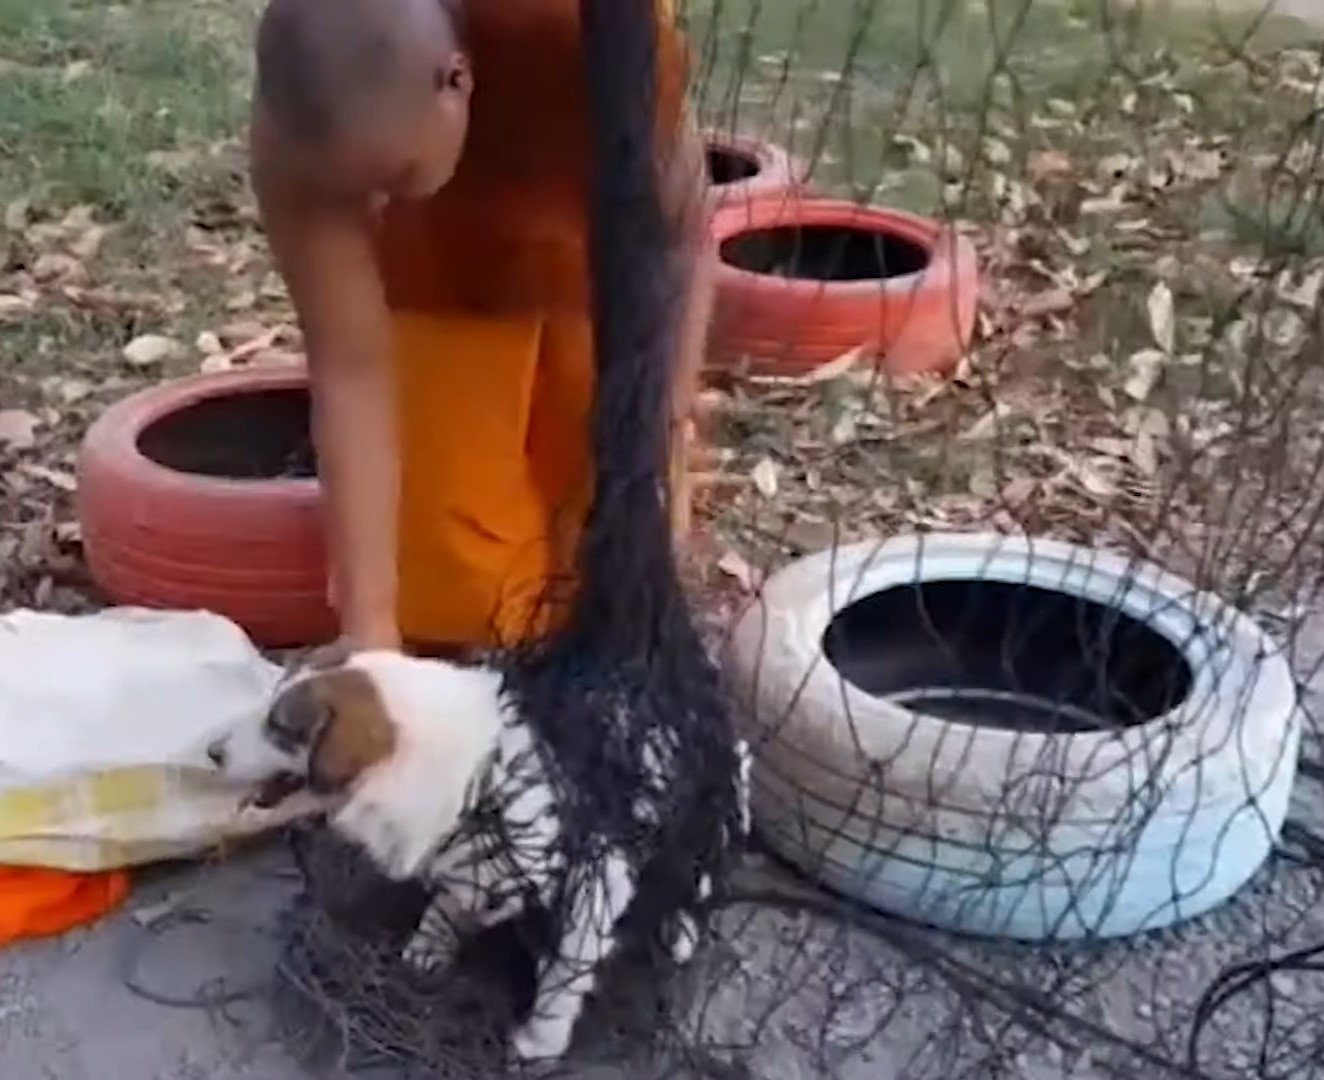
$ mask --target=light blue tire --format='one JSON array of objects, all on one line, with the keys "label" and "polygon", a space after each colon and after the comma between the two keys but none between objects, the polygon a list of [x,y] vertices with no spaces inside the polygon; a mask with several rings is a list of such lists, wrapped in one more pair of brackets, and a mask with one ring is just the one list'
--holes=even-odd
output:
[{"label": "light blue tire", "polygon": [[[797,561],[773,576],[736,624],[726,661],[755,751],[752,806],[756,830],[775,852],[831,888],[883,911],[958,932],[1039,941],[1130,935],[1192,918],[1227,900],[1258,870],[1281,831],[1296,771],[1301,724],[1294,681],[1287,660],[1253,621],[1217,598],[1154,566],[1060,542],[975,534],[929,534],[843,547]],[[1033,585],[1109,605],[1142,622],[1180,649],[1192,670],[1192,686],[1180,705],[1155,720],[1118,730],[1044,734],[959,723],[927,716],[862,691],[842,678],[822,650],[824,634],[835,615],[854,601],[888,588],[938,580],[978,580]]]}]

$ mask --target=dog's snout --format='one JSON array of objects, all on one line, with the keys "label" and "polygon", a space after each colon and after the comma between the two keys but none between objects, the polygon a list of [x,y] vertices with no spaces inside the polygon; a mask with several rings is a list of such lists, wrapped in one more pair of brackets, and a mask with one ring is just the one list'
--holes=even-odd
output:
[{"label": "dog's snout", "polygon": [[222,768],[225,766],[227,757],[224,740],[219,739],[209,744],[206,749],[206,756],[213,765],[218,768]]}]

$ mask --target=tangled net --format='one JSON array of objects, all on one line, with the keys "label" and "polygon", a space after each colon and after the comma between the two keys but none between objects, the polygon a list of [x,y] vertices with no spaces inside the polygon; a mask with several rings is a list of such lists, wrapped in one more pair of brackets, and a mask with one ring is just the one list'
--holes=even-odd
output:
[{"label": "tangled net", "polygon": [[[1128,561],[1160,564],[1254,617],[1290,664],[1300,695],[1300,759],[1285,826],[1262,817],[1273,851],[1249,882],[1213,910],[1135,935],[1030,944],[964,937],[862,907],[755,853],[715,904],[715,939],[683,976],[623,956],[566,1071],[607,1063],[681,1075],[942,1078],[1250,1077],[1295,1080],[1324,1075],[1324,822],[1317,717],[1324,624],[1317,615],[1324,536],[1324,365],[1319,361],[1324,248],[1319,192],[1324,37],[1266,12],[1013,0],[883,3],[872,0],[695,0],[681,12],[695,50],[694,100],[710,128],[764,135],[797,153],[816,187],[841,198],[899,206],[951,224],[977,246],[983,282],[975,336],[954,374],[895,377],[875,368],[867,351],[789,378],[729,358],[704,398],[712,419],[698,508],[703,553],[687,565],[706,624],[720,629],[758,601],[765,576],[800,555],[901,533],[984,531],[1066,540]],[[596,432],[604,473],[584,557],[589,585],[567,634],[521,658],[533,702],[553,716],[605,686],[686,718],[697,747],[722,748],[703,723],[725,724],[726,709],[684,604],[665,537],[665,369],[680,293],[641,149],[652,144],[642,56],[623,44],[651,4],[584,0],[599,147],[593,252],[601,376]],[[499,1074],[501,1031],[531,992],[523,926],[484,940],[446,993],[409,984],[395,959],[422,899],[391,892],[319,832],[304,863],[311,893],[292,917],[282,971],[300,1033],[363,1069],[385,1064],[432,1076]],[[1156,723],[1116,805],[1090,823],[1100,866],[1142,837],[1162,763],[1178,752],[1181,734]],[[1029,826],[1020,775],[985,807],[985,849],[1051,864],[1062,807],[1046,800]],[[971,587],[961,608],[908,615],[914,638],[965,647],[960,624],[987,626],[994,592]],[[1045,644],[1023,623],[995,644],[1013,684]],[[886,820],[870,841],[884,866],[935,837]],[[1183,830],[1175,828],[1172,880],[1154,888],[1180,914]],[[761,798],[795,805],[797,777],[763,772]],[[982,706],[970,706],[950,729],[974,756]],[[845,745],[865,746],[844,688],[839,705]],[[1226,817],[1260,813],[1261,789],[1249,783]],[[1093,721],[1075,715],[1038,730],[1063,740]],[[884,792],[906,760],[880,763],[867,783]],[[779,741],[779,717],[756,717],[763,746]],[[1112,735],[1145,719],[1131,700]],[[611,23],[616,47],[593,35]],[[1265,720],[1241,713],[1238,732]]]}]

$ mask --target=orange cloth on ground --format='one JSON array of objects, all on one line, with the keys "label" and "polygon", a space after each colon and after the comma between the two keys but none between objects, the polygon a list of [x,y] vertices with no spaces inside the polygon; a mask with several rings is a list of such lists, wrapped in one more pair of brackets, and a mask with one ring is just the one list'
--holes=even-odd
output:
[{"label": "orange cloth on ground", "polygon": [[[476,75],[470,130],[461,164],[452,183],[427,202],[389,206],[379,236],[379,260],[395,325],[395,358],[401,406],[400,627],[406,639],[427,644],[476,645],[506,644],[543,630],[558,610],[537,605],[548,583],[569,580],[576,541],[592,496],[591,416],[594,378],[587,253],[587,196],[591,150],[577,0],[505,0],[469,6],[467,32]],[[659,130],[674,132],[683,102],[684,52],[665,0],[659,0]]]},{"label": "orange cloth on ground", "polygon": [[118,907],[129,893],[129,875],[123,871],[83,874],[37,868],[0,866],[0,946],[25,938],[55,935],[96,920]]}]

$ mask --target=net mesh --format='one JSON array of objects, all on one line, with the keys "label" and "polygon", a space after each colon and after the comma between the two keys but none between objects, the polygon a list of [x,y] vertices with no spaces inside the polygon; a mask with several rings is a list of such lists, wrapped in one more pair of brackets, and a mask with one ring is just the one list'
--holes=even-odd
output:
[{"label": "net mesh", "polygon": [[[692,94],[717,179],[802,178],[813,191],[773,187],[755,204],[734,183],[717,185],[723,243],[695,476],[697,529],[682,570],[713,655],[729,663],[741,723],[754,740],[757,847],[711,907],[712,941],[682,973],[622,954],[564,1071],[581,1076],[605,1064],[688,1076],[1308,1078],[1324,1072],[1318,951],[1324,947],[1316,715],[1324,626],[1316,616],[1324,502],[1319,304],[1324,264],[1318,195],[1322,38],[1306,24],[1266,10],[1034,0],[694,0],[679,12],[693,48]],[[679,592],[666,538],[665,358],[674,345],[680,286],[649,168],[652,93],[639,35],[651,4],[584,2],[598,151],[593,252],[601,373],[598,410],[599,497],[584,556],[589,585],[570,633],[518,661],[563,759],[603,768],[579,731],[553,721],[606,686],[631,717],[677,714],[695,764],[729,752],[724,707]],[[484,990],[417,988],[401,976],[396,958],[423,900],[386,910],[376,881],[320,832],[307,876],[324,896],[367,894],[380,943],[350,932],[364,921],[315,903],[292,921],[283,972],[332,1045],[426,1075],[480,1075],[505,1069],[500,1022],[529,1001],[536,973],[496,940],[472,967]]]}]

